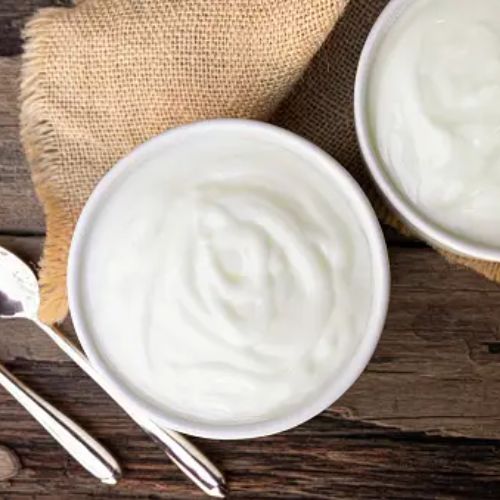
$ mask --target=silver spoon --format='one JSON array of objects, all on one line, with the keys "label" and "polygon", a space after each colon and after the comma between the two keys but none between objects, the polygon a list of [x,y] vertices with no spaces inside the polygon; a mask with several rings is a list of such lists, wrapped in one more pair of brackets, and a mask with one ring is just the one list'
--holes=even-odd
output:
[{"label": "silver spoon", "polygon": [[[119,465],[110,453],[81,427],[34,392],[20,381],[0,363],[0,383],[68,452],[77,461],[87,470],[104,483],[112,485],[116,484],[121,475],[121,470]],[[3,305],[0,297],[0,307]]]},{"label": "silver spoon", "polygon": [[210,496],[224,498],[227,491],[224,477],[214,464],[183,436],[175,431],[162,429],[132,403],[124,399],[107,380],[102,377],[98,371],[94,369],[84,354],[56,327],[44,324],[38,317],[39,297],[39,290],[36,278],[30,267],[15,255],[4,248],[0,246],[0,318],[25,318],[31,320],[51,338],[72,360],[121,406],[124,411],[153,439],[174,463],[199,487]]}]

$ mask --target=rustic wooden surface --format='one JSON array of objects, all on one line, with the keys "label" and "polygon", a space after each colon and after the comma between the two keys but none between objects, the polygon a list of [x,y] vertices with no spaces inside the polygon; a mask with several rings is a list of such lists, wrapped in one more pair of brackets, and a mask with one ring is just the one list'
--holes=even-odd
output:
[{"label": "rustic wooden surface", "polygon": [[[452,267],[424,245],[386,231],[393,273],[393,289],[388,321],[379,346],[370,365],[352,389],[327,412],[299,428],[277,436],[250,441],[230,442],[196,441],[227,473],[233,498],[388,498],[403,499],[460,498],[473,499],[500,498],[500,287],[464,269]],[[18,452],[23,468],[13,480],[0,482],[0,499],[181,498],[201,498],[197,491],[121,411],[32,325],[21,320],[0,323],[0,359],[25,382],[82,424],[113,451],[124,466],[125,477],[116,488],[101,486],[82,469],[0,388],[0,442]],[[37,262],[43,240],[43,214],[35,197],[18,138],[16,93],[21,45],[19,34],[25,18],[36,7],[55,3],[67,5],[69,1],[31,0],[0,0],[0,242],[30,261]],[[67,332],[73,336],[70,323],[66,325]]]}]

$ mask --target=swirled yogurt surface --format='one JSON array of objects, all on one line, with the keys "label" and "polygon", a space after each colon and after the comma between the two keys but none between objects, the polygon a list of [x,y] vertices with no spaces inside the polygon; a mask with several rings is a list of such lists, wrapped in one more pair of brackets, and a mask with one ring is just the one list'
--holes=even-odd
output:
[{"label": "swirled yogurt surface", "polygon": [[500,2],[492,0],[415,0],[389,30],[377,52],[370,81],[369,108],[372,133],[379,153],[387,169],[402,191],[431,220],[455,234],[473,241],[494,246],[500,246]]},{"label": "swirled yogurt surface", "polygon": [[259,134],[228,131],[190,136],[150,155],[146,161],[116,178],[90,226],[82,260],[81,275],[87,327],[93,334],[98,351],[123,382],[157,406],[200,421],[224,423],[259,421],[298,407],[334,378],[351,358],[366,329],[372,306],[373,277],[369,244],[351,204],[329,173],[299,154]]}]

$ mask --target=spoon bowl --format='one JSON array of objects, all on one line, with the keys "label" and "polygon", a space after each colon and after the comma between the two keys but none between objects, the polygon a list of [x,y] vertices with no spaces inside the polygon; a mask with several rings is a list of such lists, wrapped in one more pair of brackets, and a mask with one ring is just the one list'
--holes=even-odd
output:
[{"label": "spoon bowl", "polygon": [[38,310],[40,302],[40,292],[37,279],[31,268],[23,261],[11,252],[0,246],[0,319],[25,318],[31,320],[53,340],[77,365],[109,394],[142,428],[162,449],[165,453],[184,473],[188,477],[209,496],[221,498],[226,496],[227,489],[224,476],[205,455],[181,435],[174,431],[161,428],[154,422],[142,414],[110,386],[97,370],[91,365],[87,358],[57,327],[44,324],[38,317]]},{"label": "spoon bowl", "polygon": [[[121,470],[119,464],[107,450],[80,426],[50,404],[15,377],[7,368],[0,364],[0,385],[8,392],[85,468],[92,474],[106,484],[116,484],[121,475]],[[16,256],[0,246],[0,319],[26,318],[36,322],[39,303],[39,289],[36,276],[29,266]]]},{"label": "spoon bowl", "polygon": [[39,288],[36,276],[29,266],[23,261],[15,255],[4,248],[0,247],[0,318],[5,319],[21,318],[36,319],[39,305]]}]

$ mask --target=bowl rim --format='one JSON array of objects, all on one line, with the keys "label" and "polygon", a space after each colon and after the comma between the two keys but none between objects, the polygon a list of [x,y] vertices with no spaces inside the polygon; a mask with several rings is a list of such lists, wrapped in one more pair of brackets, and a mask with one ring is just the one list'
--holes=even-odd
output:
[{"label": "bowl rim", "polygon": [[492,262],[500,262],[500,247],[481,243],[458,235],[446,229],[433,221],[421,212],[415,204],[400,190],[384,167],[383,162],[379,157],[370,135],[367,101],[368,97],[370,74],[380,45],[393,23],[404,13],[406,9],[415,4],[415,0],[390,0],[383,10],[374,24],[366,40],[359,59],[355,81],[354,96],[354,106],[355,126],[357,138],[362,154],[371,176],[382,196],[403,221],[425,240],[433,246],[464,256]]},{"label": "bowl rim", "polygon": [[[372,357],[385,323],[389,300],[390,276],[388,255],[384,237],[375,213],[366,196],[351,175],[334,159],[315,145],[291,132],[266,123],[240,119],[213,119],[193,123],[168,130],[142,144],[116,163],[100,181],[90,196],[79,218],[72,239],[69,255],[67,280],[69,304],[74,326],[84,350],[92,363],[123,399],[163,426],[189,435],[217,439],[242,439],[260,437],[284,431],[301,424],[317,415],[334,403],[359,377]],[[332,384],[327,384],[314,398],[290,412],[268,420],[250,423],[232,424],[222,424],[194,421],[163,409],[142,397],[107,365],[92,339],[93,334],[86,328],[83,300],[79,300],[79,269],[88,230],[91,226],[95,212],[115,180],[162,142],[168,146],[182,136],[195,132],[212,130],[217,129],[252,131],[266,138],[272,138],[278,143],[290,148],[330,175],[350,203],[353,210],[370,245],[373,274],[373,295],[369,324],[354,354],[346,364],[345,368]]]}]

